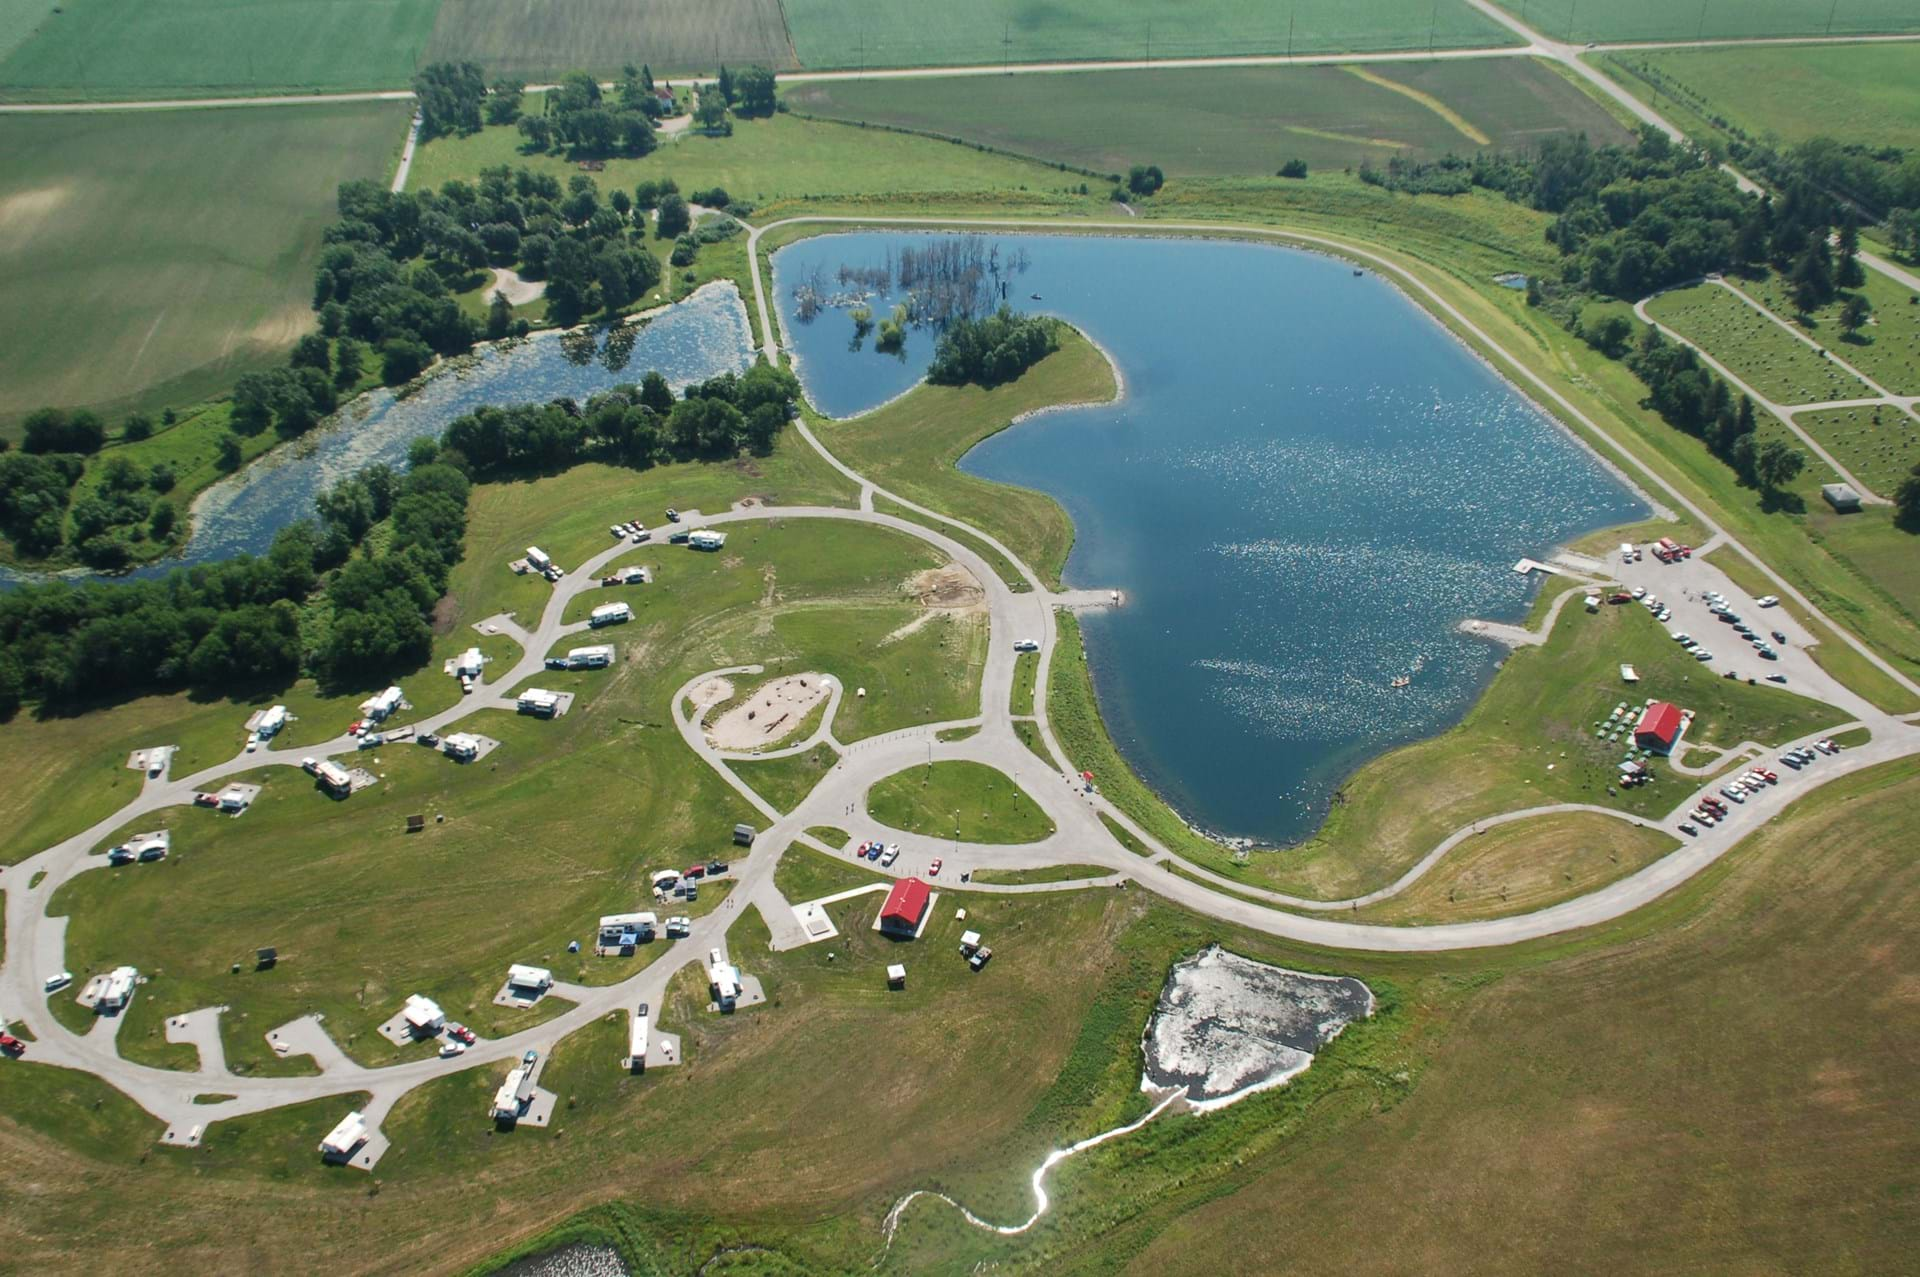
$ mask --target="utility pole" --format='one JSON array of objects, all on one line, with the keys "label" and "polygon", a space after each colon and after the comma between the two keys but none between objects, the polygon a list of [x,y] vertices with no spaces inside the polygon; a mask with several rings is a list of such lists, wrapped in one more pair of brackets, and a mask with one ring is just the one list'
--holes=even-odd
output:
[{"label": "utility pole", "polygon": [[1570,6],[1566,42],[1572,44],[1574,37],[1575,17],[1577,13],[1577,0],[1573,0],[1573,2]]},{"label": "utility pole", "polygon": [[1708,6],[1710,0],[1702,0],[1697,38],[1704,38],[1704,24]]},{"label": "utility pole", "polygon": [[1294,12],[1290,9],[1289,18],[1288,51],[1288,59],[1291,61],[1294,55],[1294,32],[1295,16]]},{"label": "utility pole", "polygon": [[1430,15],[1429,48],[1429,55],[1434,53],[1437,22],[1437,14],[1438,0],[1434,0]]},{"label": "utility pole", "polygon": [[1151,61],[1151,47],[1152,25],[1150,20],[1146,26],[1146,55],[1145,59],[1149,64]]},{"label": "utility pole", "polygon": [[1826,26],[1825,34],[1830,35],[1839,0],[1833,0]]},{"label": "utility pole", "polygon": [[1003,26],[1003,73],[1010,75],[1010,49],[1011,45],[1010,34],[1010,23]]}]

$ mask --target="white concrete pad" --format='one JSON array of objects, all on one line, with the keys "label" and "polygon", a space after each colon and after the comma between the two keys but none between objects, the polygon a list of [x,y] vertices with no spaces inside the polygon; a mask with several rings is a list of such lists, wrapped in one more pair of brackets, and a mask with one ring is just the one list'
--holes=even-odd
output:
[{"label": "white concrete pad", "polygon": [[648,1072],[656,1068],[677,1066],[683,1063],[680,1035],[652,1030],[649,1035],[648,1053],[645,1068]]},{"label": "white concrete pad", "polygon": [[146,773],[157,767],[163,777],[168,769],[177,747],[169,745],[136,750],[130,754],[126,765],[128,769]]},{"label": "white concrete pad", "polygon": [[557,984],[541,991],[517,990],[509,983],[504,983],[492,998],[493,1005],[511,1009],[525,1009],[533,1007],[550,994],[557,991]]},{"label": "white concrete pad", "polygon": [[227,1009],[224,1005],[202,1009],[169,1018],[165,1025],[165,1039],[171,1043],[186,1043],[194,1046],[198,1052],[201,1073],[228,1075],[218,1017]]},{"label": "white concrete pad", "polygon": [[444,1034],[444,1030],[424,1035],[416,1035],[412,1033],[405,1019],[405,1007],[378,1027],[378,1033],[396,1046],[404,1046],[415,1043],[428,1044],[439,1040]]},{"label": "white concrete pad", "polygon": [[792,907],[793,916],[805,934],[804,943],[813,943],[833,938],[840,933],[819,902],[811,901]]},{"label": "white concrete pad", "polygon": [[326,1031],[319,1015],[307,1015],[268,1032],[264,1037],[278,1056],[309,1055],[323,1073],[338,1068],[352,1068],[352,1063]]}]

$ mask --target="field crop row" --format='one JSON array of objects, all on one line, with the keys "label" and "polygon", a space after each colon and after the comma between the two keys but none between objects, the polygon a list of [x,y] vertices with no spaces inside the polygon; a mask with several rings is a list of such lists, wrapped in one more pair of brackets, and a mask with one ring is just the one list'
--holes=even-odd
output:
[{"label": "field crop row", "polygon": [[1698,6],[1664,0],[1494,0],[1502,7],[1549,38],[1571,42],[1652,40],[1679,40],[1893,33],[1920,30],[1920,12],[1907,0],[1704,0]]}]

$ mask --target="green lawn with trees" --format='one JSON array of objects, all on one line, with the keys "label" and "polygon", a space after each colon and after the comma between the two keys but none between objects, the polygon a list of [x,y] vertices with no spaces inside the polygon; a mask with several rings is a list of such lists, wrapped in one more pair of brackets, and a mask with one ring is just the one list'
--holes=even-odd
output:
[{"label": "green lawn with trees", "polygon": [[1700,346],[1766,398],[1783,405],[1871,397],[1871,392],[1864,384],[1785,331],[1770,318],[1718,284],[1708,283],[1660,294],[1646,309],[1659,321]]},{"label": "green lawn with trees", "polygon": [[17,439],[24,414],[47,405],[99,410],[116,436],[126,412],[185,408],[230,386],[238,374],[280,363],[297,337],[311,328],[312,272],[340,182],[386,178],[406,131],[407,109],[402,103],[355,103],[266,109],[0,117],[0,148],[9,158],[0,179],[0,267],[9,283],[0,293],[0,325],[7,333],[7,376],[0,383],[0,434]]}]

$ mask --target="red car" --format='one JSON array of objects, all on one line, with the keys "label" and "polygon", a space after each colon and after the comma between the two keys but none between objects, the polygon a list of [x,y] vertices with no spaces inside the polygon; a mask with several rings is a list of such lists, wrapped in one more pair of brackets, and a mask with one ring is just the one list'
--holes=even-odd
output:
[{"label": "red car", "polygon": [[473,1045],[476,1040],[476,1036],[472,1030],[463,1025],[450,1023],[446,1027],[447,1035],[467,1045]]},{"label": "red car", "polygon": [[940,857],[932,860],[929,869],[929,876],[938,876],[943,866],[943,861]]},{"label": "red car", "polygon": [[207,793],[199,793],[194,796],[195,805],[207,807],[217,807],[219,802],[217,794]]},{"label": "red car", "polygon": [[26,1047],[24,1043],[9,1033],[0,1032],[0,1051],[17,1058],[25,1053]]},{"label": "red car", "polygon": [[689,879],[699,879],[704,877],[706,872],[705,866],[701,864],[696,864],[691,866],[684,872],[683,877]]}]

